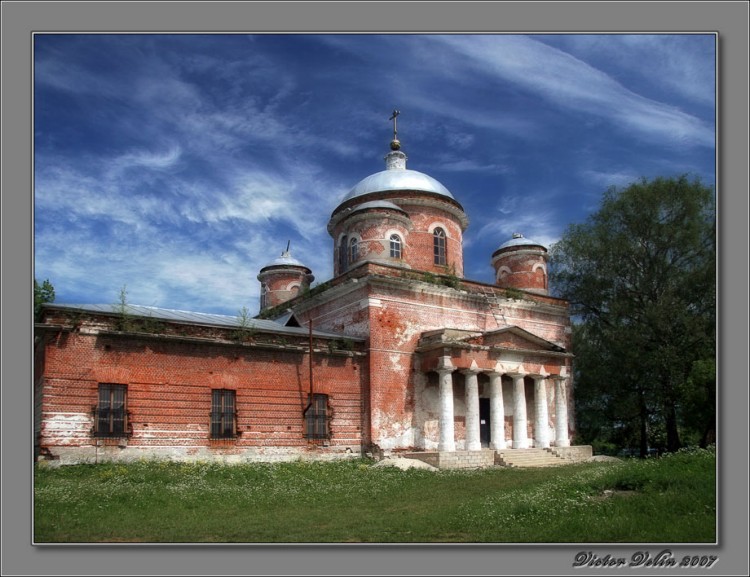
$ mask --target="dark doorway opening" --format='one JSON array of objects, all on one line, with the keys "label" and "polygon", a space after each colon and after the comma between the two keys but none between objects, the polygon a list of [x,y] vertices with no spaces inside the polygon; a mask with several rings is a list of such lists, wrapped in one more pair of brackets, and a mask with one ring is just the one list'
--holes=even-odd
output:
[{"label": "dark doorway opening", "polygon": [[490,399],[484,398],[480,398],[479,401],[480,435],[481,447],[489,447],[490,443],[491,424],[490,421]]}]

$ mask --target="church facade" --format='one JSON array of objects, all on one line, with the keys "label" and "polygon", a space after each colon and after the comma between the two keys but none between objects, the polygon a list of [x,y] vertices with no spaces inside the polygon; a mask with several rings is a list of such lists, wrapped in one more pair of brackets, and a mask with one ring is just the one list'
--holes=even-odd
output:
[{"label": "church facade", "polygon": [[457,198],[433,177],[408,168],[393,126],[394,136],[382,170],[358,182],[332,213],[327,227],[332,239],[333,279],[313,287],[313,271],[286,252],[260,269],[261,307],[259,316],[238,318],[126,305],[46,305],[35,330],[35,453],[41,458],[71,462],[148,457],[250,461],[307,458],[324,459],[363,455],[404,454],[434,463],[494,464],[501,453],[535,447],[572,459],[590,454],[590,449],[570,447],[574,432],[571,331],[568,303],[549,295],[546,247],[517,233],[489,256],[496,275],[494,285],[463,278],[463,234],[470,222]]}]

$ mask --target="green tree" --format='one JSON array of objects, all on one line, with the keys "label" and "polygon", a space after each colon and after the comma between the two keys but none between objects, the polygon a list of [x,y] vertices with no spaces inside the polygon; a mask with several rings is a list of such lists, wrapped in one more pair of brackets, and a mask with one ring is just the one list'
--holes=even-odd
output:
[{"label": "green tree", "polygon": [[704,412],[687,410],[698,386],[705,390],[706,378],[689,378],[696,361],[715,358],[715,206],[713,190],[696,180],[685,177],[644,179],[623,189],[614,187],[605,192],[600,209],[584,223],[571,225],[550,253],[550,280],[556,294],[570,301],[575,321],[574,340],[579,421],[583,424],[582,433],[612,439],[623,445],[636,440],[644,456],[650,440],[672,452],[681,446],[681,433],[710,429],[710,416]]},{"label": "green tree", "polygon": [[41,309],[41,306],[45,303],[55,302],[55,289],[48,279],[44,280],[42,284],[38,284],[38,280],[34,279],[34,318],[38,320]]}]

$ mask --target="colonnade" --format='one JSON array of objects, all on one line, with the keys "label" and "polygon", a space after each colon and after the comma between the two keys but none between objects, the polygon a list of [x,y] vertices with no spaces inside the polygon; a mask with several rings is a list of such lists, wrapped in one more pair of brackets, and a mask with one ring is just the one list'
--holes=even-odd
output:
[{"label": "colonnade", "polygon": [[[465,395],[466,415],[465,420],[466,450],[481,450],[478,374],[485,373],[489,378],[490,424],[490,449],[506,449],[505,426],[505,414],[502,379],[504,374],[512,379],[513,427],[512,449],[529,448],[527,410],[524,377],[531,377],[534,381],[534,404],[535,408],[534,443],[535,447],[550,447],[552,441],[556,447],[569,447],[566,376],[526,373],[521,365],[511,370],[483,370],[475,367],[459,370],[465,376]],[[453,389],[453,374],[457,369],[444,361],[438,369],[440,406],[438,451],[455,451]],[[549,378],[554,381],[555,387],[555,439],[549,439],[548,424],[549,420],[546,382]]]}]

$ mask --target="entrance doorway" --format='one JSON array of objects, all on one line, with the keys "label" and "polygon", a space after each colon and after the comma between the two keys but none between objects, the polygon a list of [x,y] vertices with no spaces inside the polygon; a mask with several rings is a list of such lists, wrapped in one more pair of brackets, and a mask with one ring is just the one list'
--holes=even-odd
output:
[{"label": "entrance doorway", "polygon": [[481,446],[485,448],[489,447],[491,438],[490,405],[490,399],[486,398],[479,398],[480,437]]}]

